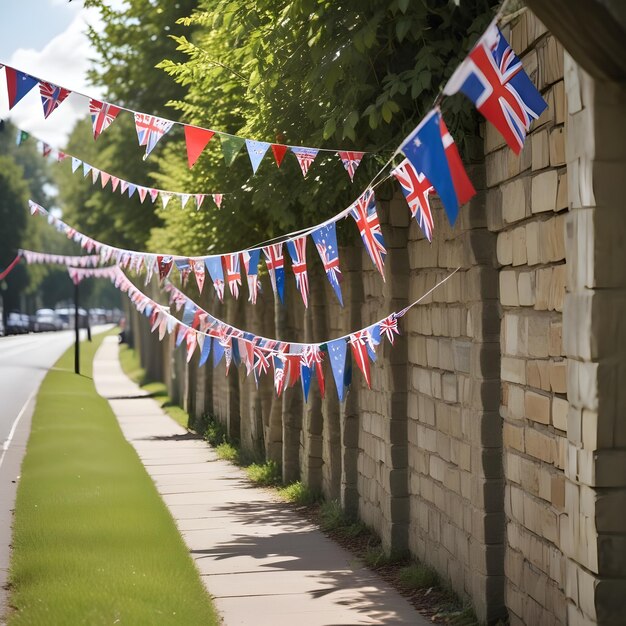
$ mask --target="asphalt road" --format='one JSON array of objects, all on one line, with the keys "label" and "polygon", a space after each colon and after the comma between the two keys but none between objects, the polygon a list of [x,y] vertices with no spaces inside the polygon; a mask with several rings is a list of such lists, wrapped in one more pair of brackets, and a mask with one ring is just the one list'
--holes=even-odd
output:
[{"label": "asphalt road", "polygon": [[[40,384],[47,372],[74,340],[74,331],[51,332],[4,337],[0,337],[0,538],[0,624],[4,624],[3,615],[6,610],[7,596],[5,586],[7,580],[10,551],[12,512],[21,463],[30,431],[30,421],[34,407],[34,399]],[[108,325],[92,328],[92,333],[102,332],[112,326]],[[81,330],[81,337],[85,336],[87,331]]]}]

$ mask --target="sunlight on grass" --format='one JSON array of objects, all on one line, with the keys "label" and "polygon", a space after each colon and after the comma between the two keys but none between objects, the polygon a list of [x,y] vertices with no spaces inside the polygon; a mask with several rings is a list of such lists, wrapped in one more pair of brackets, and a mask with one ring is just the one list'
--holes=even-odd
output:
[{"label": "sunlight on grass", "polygon": [[233,463],[238,464],[239,460],[239,452],[237,448],[231,444],[226,442],[223,442],[215,447],[216,454],[219,459],[229,461]]},{"label": "sunlight on grass", "polygon": [[281,498],[298,505],[309,505],[314,504],[320,501],[322,497],[320,493],[312,490],[301,481],[297,481],[286,486],[278,489],[278,493]]},{"label": "sunlight on grass", "polygon": [[263,463],[253,463],[247,466],[245,469],[248,479],[255,484],[259,486],[278,486],[281,482],[281,474],[279,465],[274,461],[270,460]]},{"label": "sunlight on grass", "polygon": [[108,403],[97,394],[91,379],[92,358],[102,339],[102,335],[91,344],[82,344],[84,376],[77,376],[70,372],[72,354],[69,350],[46,377],[40,389],[16,500],[12,559],[10,575],[12,613],[8,624],[218,624],[217,617],[177,528],[130,444],[126,442]]}]

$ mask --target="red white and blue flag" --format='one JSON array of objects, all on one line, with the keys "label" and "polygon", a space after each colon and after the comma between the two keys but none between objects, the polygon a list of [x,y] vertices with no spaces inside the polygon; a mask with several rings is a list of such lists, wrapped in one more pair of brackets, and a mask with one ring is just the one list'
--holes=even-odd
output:
[{"label": "red white and blue flag", "polygon": [[260,249],[245,250],[241,254],[241,258],[247,275],[247,279],[249,294],[249,300],[252,304],[256,304],[257,297],[259,289],[260,282],[258,278],[258,266],[260,258]]},{"label": "red white and blue flag", "polygon": [[328,279],[341,305],[343,306],[342,296],[340,287],[341,273],[339,266],[338,248],[336,232],[336,224],[333,222],[323,226],[310,233],[315,244],[323,264]]},{"label": "red white and blue flag", "polygon": [[89,108],[92,121],[94,139],[97,139],[102,132],[107,129],[117,116],[121,109],[119,107],[93,99],[90,99]]},{"label": "red white and blue flag", "polygon": [[380,225],[376,209],[376,204],[373,189],[367,189],[355,202],[351,208],[350,213],[355,220],[363,241],[365,247],[374,264],[383,277],[384,281],[384,260],[386,256],[386,250]]},{"label": "red white and blue flag", "polygon": [[372,339],[369,330],[365,329],[350,335],[349,340],[352,350],[353,356],[359,368],[362,372],[365,378],[368,388],[371,388],[370,353],[374,349]]},{"label": "red white and blue flag", "polygon": [[278,293],[281,303],[283,302],[284,290],[284,266],[283,243],[281,242],[276,244],[272,244],[263,248],[263,251],[274,294]]},{"label": "red white and blue flag", "polygon": [[315,159],[319,151],[316,149],[304,147],[291,147],[292,152],[294,153],[297,159],[304,177],[307,175],[309,168]]},{"label": "red white and blue flag", "polygon": [[40,86],[40,92],[43,108],[45,118],[48,118],[51,113],[64,101],[71,92],[67,89],[55,85],[51,83],[40,81],[39,88]]},{"label": "red white and blue flag", "polygon": [[395,335],[399,335],[398,324],[396,314],[392,314],[388,317],[379,323],[379,327],[381,336],[385,336],[393,346],[395,338]]},{"label": "red white and blue flag", "polygon": [[146,147],[146,157],[152,151],[158,142],[173,126],[173,122],[143,113],[135,113],[134,116],[139,145]]},{"label": "red white and blue flag", "polygon": [[472,100],[482,115],[496,127],[512,150],[518,155],[523,147],[527,132],[533,119],[537,119],[546,108],[547,104],[524,70],[522,64],[494,22],[490,26],[452,76],[444,89],[446,96],[460,91]]},{"label": "red white and blue flag", "polygon": [[292,264],[292,269],[294,273],[297,287],[302,297],[305,307],[308,308],[308,303],[309,285],[306,258],[306,236],[302,236],[287,242],[287,248],[291,258]]},{"label": "red white and blue flag", "polygon": [[344,151],[340,151],[336,154],[340,157],[345,168],[349,175],[352,183],[353,181],[354,175],[364,155],[364,152]]},{"label": "red white and blue flag", "polygon": [[239,255],[238,253],[222,255],[222,262],[224,271],[231,295],[238,300],[239,294],[239,288],[242,284],[241,277]]},{"label": "red white and blue flag", "polygon": [[215,257],[209,257],[205,258],[205,264],[213,283],[214,288],[221,303],[223,301],[224,293],[224,275],[221,261],[221,257],[217,256]]},{"label": "red white and blue flag", "polygon": [[417,172],[408,159],[405,159],[402,163],[393,170],[392,173],[400,185],[411,212],[412,217],[414,217],[428,241],[432,241],[432,236],[434,227],[434,223],[428,196],[434,192],[434,188],[423,173]]},{"label": "red white and blue flag", "polygon": [[25,73],[10,67],[6,66],[5,67],[7,86],[9,109],[11,109],[26,95],[33,89],[38,82],[37,79]]}]

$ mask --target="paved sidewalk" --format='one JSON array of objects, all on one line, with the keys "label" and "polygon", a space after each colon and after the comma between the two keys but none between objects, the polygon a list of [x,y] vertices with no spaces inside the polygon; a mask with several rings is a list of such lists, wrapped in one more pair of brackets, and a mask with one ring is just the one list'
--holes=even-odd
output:
[{"label": "paved sidewalk", "polygon": [[213,597],[226,626],[241,624],[259,626],[328,626],[372,624],[425,626],[428,622],[416,612],[408,602],[374,573],[360,566],[351,555],[326,537],[313,525],[299,517],[268,491],[251,486],[240,469],[218,458],[204,441],[192,438],[134,383],[125,376],[119,365],[117,337],[105,339],[94,360],[94,380],[99,393],[108,399],[126,437],[135,448],[177,524],[208,590]]}]

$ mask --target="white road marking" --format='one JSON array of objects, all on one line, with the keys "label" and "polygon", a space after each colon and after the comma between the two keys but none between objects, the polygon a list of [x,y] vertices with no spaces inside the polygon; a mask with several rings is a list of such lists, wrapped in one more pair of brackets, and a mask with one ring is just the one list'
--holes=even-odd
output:
[{"label": "white road marking", "polygon": [[36,394],[39,389],[34,389],[31,393],[27,399],[13,423],[9,434],[2,447],[2,453],[0,457],[0,467],[1,467],[7,451],[15,433],[17,427],[22,417],[30,403]]}]

